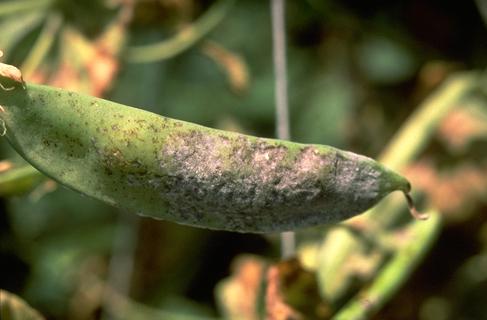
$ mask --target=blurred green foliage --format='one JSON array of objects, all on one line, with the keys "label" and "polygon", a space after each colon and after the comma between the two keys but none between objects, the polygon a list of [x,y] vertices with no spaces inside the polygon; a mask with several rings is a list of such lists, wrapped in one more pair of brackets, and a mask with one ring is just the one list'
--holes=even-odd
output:
[{"label": "blurred green foliage", "polygon": [[[26,166],[4,140],[0,140],[0,156],[14,165],[0,172],[1,199],[0,228],[1,288],[18,294],[49,319],[94,319],[110,317],[117,319],[209,319],[225,315],[248,320],[264,314],[266,289],[281,285],[284,293],[275,299],[306,318],[329,318],[357,293],[373,281],[401,245],[401,235],[407,235],[406,219],[398,220],[394,228],[376,233],[372,225],[351,233],[360,235],[360,248],[350,252],[332,252],[337,239],[350,237],[345,228],[327,226],[298,232],[300,263],[282,262],[276,267],[283,283],[262,285],[278,256],[277,235],[260,236],[201,230],[139,217],[127,219],[124,213],[78,194],[29,171],[12,185],[8,178]],[[274,83],[269,5],[266,1],[237,1],[227,8],[221,21],[187,44],[188,48],[164,59],[141,63],[130,62],[131,49],[153,43],[162,43],[187,32],[224,1],[167,0],[149,1],[1,0],[0,5],[0,49],[5,52],[2,61],[20,66],[31,60],[28,81],[41,82],[98,95],[172,117],[211,126],[263,136],[274,137]],[[473,2],[416,1],[307,1],[287,1],[287,23],[289,90],[292,137],[294,141],[332,145],[376,158],[416,107],[449,76],[460,70],[484,70],[487,65],[487,19]],[[432,133],[423,152],[405,170],[427,204],[442,212],[444,226],[435,245],[401,291],[376,315],[376,319],[485,319],[487,233],[487,166],[486,143],[487,85],[479,80],[475,99],[462,102]],[[338,279],[342,294],[325,299],[325,285],[317,283],[325,271],[323,259],[341,259],[345,279]],[[230,268],[234,258],[246,252],[261,256]],[[50,32],[42,32],[55,18],[61,23]],[[309,294],[315,306],[308,305],[298,293]],[[292,292],[292,298],[286,301],[285,292]],[[4,182],[16,188],[4,190]],[[213,292],[219,282],[218,297]],[[410,136],[411,141],[426,137]],[[239,295],[233,300],[225,295]]]}]

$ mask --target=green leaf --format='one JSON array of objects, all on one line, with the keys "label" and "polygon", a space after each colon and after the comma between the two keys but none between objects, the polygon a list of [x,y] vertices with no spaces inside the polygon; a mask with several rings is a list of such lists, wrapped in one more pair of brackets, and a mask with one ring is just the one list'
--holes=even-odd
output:
[{"label": "green leaf", "polygon": [[24,193],[28,192],[41,183],[46,177],[36,169],[28,164],[20,167],[15,167],[6,171],[0,173],[0,196],[7,196],[7,197],[24,194]]},{"label": "green leaf", "polygon": [[0,30],[8,30],[8,32],[2,32],[0,39],[0,50],[2,50],[5,56],[1,59],[8,59],[13,53],[12,51],[19,42],[27,35],[41,24],[41,20],[45,17],[45,11],[32,11],[34,12],[21,13],[14,16],[9,16],[0,21]]}]

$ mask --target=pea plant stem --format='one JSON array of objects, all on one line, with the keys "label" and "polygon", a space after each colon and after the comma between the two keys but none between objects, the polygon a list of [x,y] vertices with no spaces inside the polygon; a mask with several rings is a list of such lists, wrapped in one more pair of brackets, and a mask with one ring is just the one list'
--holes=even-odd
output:
[{"label": "pea plant stem", "polygon": [[[283,0],[271,0],[272,33],[273,43],[273,56],[275,79],[275,99],[276,121],[276,134],[279,139],[290,140],[289,109],[288,104],[287,81],[286,50],[285,27],[285,5]],[[281,235],[281,255],[283,259],[294,255],[295,249],[295,232],[283,232]]]}]

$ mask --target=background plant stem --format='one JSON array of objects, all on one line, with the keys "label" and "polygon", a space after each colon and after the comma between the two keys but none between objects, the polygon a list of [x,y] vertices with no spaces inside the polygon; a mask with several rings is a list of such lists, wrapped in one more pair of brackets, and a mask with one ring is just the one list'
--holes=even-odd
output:
[{"label": "background plant stem", "polygon": [[[275,80],[275,99],[276,121],[276,134],[279,139],[290,140],[289,111],[288,103],[287,82],[286,48],[285,29],[285,5],[283,0],[271,0],[272,31],[273,45],[273,56]],[[287,258],[295,254],[295,232],[283,232],[281,235],[281,254],[282,258]]]},{"label": "background plant stem", "polygon": [[47,8],[54,0],[25,0],[21,1],[17,0],[12,0],[4,3],[0,3],[0,17],[3,16],[15,14],[25,11],[30,11],[42,9]]},{"label": "background plant stem", "polygon": [[[462,99],[475,88],[476,75],[471,73],[454,75],[438,89],[428,97],[410,117],[391,141],[378,160],[389,167],[400,172],[423,151],[436,131],[437,127],[444,116],[459,104]],[[367,226],[373,229],[375,233],[383,232],[395,225],[406,211],[406,202],[402,196],[396,197],[390,196],[365,214],[350,220],[345,223]],[[343,263],[354,251],[360,251],[360,239],[351,233],[347,237],[342,237],[338,243],[334,244],[335,251],[342,252],[340,258],[330,257],[326,263],[328,272],[322,275],[321,281],[329,287],[335,288],[332,296],[326,297],[332,301],[340,300],[341,296],[350,290],[347,286],[351,283],[344,281],[336,282],[342,277],[337,277],[338,273],[342,272]],[[413,223],[424,223],[424,221],[417,221]],[[334,241],[331,237],[329,241]]]},{"label": "background plant stem", "polygon": [[177,55],[194,45],[198,41],[200,40],[218,25],[225,16],[233,4],[235,0],[220,0],[211,7],[197,20],[192,24],[184,28],[171,38],[157,43],[128,48],[127,58],[130,62],[139,63],[147,63],[167,59]]},{"label": "background plant stem", "polygon": [[57,14],[52,14],[47,17],[47,21],[42,30],[31,50],[20,68],[22,71],[24,78],[29,79],[32,75],[37,69],[45,58],[49,52],[54,42],[56,34],[58,31],[62,23],[62,17]]},{"label": "background plant stem", "polygon": [[361,291],[332,318],[335,320],[344,320],[367,319],[381,308],[399,289],[402,284],[406,281],[427,252],[436,238],[441,227],[441,218],[440,213],[434,210],[428,210],[430,217],[427,221],[416,221],[410,224],[407,228],[408,243],[397,251],[392,258],[381,270],[372,284]]}]

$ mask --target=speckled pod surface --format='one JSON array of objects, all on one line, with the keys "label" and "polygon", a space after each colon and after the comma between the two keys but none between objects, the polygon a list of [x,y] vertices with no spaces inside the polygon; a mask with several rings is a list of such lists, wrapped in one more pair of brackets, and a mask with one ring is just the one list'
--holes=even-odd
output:
[{"label": "speckled pod surface", "polygon": [[286,141],[262,138],[218,130],[164,117],[156,114],[112,102],[51,87],[26,84],[7,75],[0,75],[2,86],[0,90],[0,116],[8,139],[17,151],[37,169],[66,186],[115,206],[128,209],[139,214],[193,226],[242,232],[276,232],[341,221],[363,212],[394,190],[408,191],[410,187],[406,179],[369,158],[327,146],[298,144]]}]

